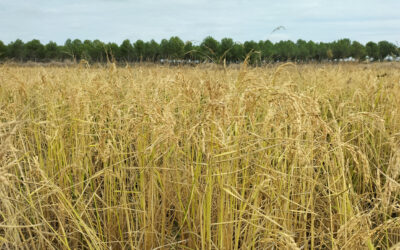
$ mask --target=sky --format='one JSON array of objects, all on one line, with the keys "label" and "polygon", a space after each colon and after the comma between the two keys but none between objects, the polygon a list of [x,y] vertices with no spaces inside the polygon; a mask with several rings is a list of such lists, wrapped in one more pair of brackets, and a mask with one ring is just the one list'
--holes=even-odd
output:
[{"label": "sky", "polygon": [[[328,42],[344,38],[348,38],[362,42],[386,40],[400,45],[400,0],[246,0],[149,0],[145,1],[125,0],[0,0],[0,38],[5,44],[20,38],[25,42],[38,38],[43,44],[52,41],[62,44],[69,38],[86,39],[120,43],[127,38],[133,41],[140,39],[147,41],[154,39],[158,42],[162,39],[178,36],[185,41],[191,41],[197,44],[210,35],[217,39],[229,37],[239,42],[250,40],[270,40],[274,42],[282,40],[294,40],[299,39]],[[285,28],[272,32],[276,28],[281,26]]]}]

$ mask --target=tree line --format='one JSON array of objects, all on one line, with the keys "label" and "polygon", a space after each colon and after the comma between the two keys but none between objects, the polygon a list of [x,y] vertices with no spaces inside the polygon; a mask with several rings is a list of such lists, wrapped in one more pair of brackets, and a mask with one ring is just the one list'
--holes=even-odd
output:
[{"label": "tree line", "polygon": [[69,39],[62,45],[52,42],[43,45],[39,40],[35,39],[25,43],[19,39],[6,45],[0,40],[0,61],[12,60],[19,62],[33,61],[38,62],[63,61],[68,60],[79,61],[83,59],[90,63],[103,63],[111,60],[118,62],[161,62],[166,61],[171,62],[202,62],[206,61],[218,63],[240,63],[248,56],[249,63],[256,64],[264,62],[278,62],[291,61],[304,62],[317,61],[315,62],[342,60],[350,57],[356,60],[364,60],[381,61],[389,56],[396,57],[400,55],[400,48],[394,44],[387,41],[369,42],[364,45],[359,42],[348,39],[341,39],[330,43],[307,41],[299,39],[295,42],[289,40],[274,43],[268,40],[254,41],[247,41],[243,43],[236,42],[230,38],[224,38],[219,41],[210,36],[206,37],[200,44],[194,44],[190,41],[185,42],[176,36],[169,39],[164,39],[159,43],[154,40],[148,41],[138,40],[134,42],[125,39],[121,44],[113,43],[105,43],[99,40],[86,40],[82,41],[78,39],[73,40]]}]

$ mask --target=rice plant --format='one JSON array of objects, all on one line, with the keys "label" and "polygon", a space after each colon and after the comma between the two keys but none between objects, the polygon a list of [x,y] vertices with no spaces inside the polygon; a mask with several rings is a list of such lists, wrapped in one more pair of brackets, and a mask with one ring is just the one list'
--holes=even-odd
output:
[{"label": "rice plant", "polygon": [[400,247],[400,68],[399,64],[341,64],[299,65],[289,64],[251,68],[245,62],[240,68],[215,66],[177,67],[160,66],[94,67],[87,65],[72,67],[20,67],[6,64],[0,67],[0,249],[386,249]]}]

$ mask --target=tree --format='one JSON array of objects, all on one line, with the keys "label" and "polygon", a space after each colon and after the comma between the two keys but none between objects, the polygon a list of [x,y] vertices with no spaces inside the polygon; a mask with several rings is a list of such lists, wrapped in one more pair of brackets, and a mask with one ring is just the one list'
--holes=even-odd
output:
[{"label": "tree", "polygon": [[30,41],[25,44],[25,58],[28,60],[39,61],[45,58],[45,49],[43,45],[41,44],[39,40],[35,39],[31,41]]},{"label": "tree", "polygon": [[348,39],[342,39],[332,43],[332,47],[331,47],[334,59],[342,59],[347,58],[351,56],[351,41]]},{"label": "tree", "polygon": [[131,40],[125,39],[120,46],[121,59],[128,62],[132,62],[134,58],[134,49],[130,41]]},{"label": "tree", "polygon": [[119,46],[115,43],[109,43],[106,45],[106,49],[107,55],[109,60],[114,61],[114,60],[119,61],[121,57],[120,50]]},{"label": "tree", "polygon": [[211,36],[207,36],[203,41],[200,46],[202,54],[203,54],[206,60],[211,60],[216,61],[218,56],[219,46],[219,42],[212,37]]},{"label": "tree", "polygon": [[94,49],[93,42],[90,40],[84,40],[83,43],[83,47],[81,57],[82,55],[82,58],[90,62],[92,62],[95,60],[92,58],[92,54]]},{"label": "tree", "polygon": [[61,59],[60,50],[58,45],[54,42],[50,41],[49,43],[45,45],[44,49],[45,59],[48,60],[56,60]]},{"label": "tree", "polygon": [[99,40],[97,39],[92,42],[92,49],[91,47],[90,55],[92,59],[93,60],[97,62],[105,62],[107,57],[106,52],[106,45],[102,42]]},{"label": "tree", "polygon": [[83,44],[81,40],[77,39],[74,39],[76,40],[73,40],[72,44],[74,52],[75,55],[77,60],[80,60],[81,58],[81,57],[83,50]]},{"label": "tree", "polygon": [[275,55],[275,60],[284,61],[289,61],[295,59],[296,55],[296,46],[292,41],[288,40],[289,41],[281,41],[276,44],[275,45],[276,51],[277,53]]},{"label": "tree", "polygon": [[259,44],[254,41],[247,41],[243,44],[244,48],[244,51],[246,55],[246,56],[250,56],[249,59],[250,64],[255,65],[261,62],[261,55],[259,46],[257,45]]},{"label": "tree", "polygon": [[312,41],[311,40],[307,42],[308,54],[309,52],[308,58],[312,60],[318,59],[317,58],[318,45]]},{"label": "tree", "polygon": [[79,61],[82,57],[83,47],[84,49],[82,41],[78,39],[71,41],[71,39],[67,39],[64,45],[64,53],[65,53],[71,57],[74,61],[78,60]]},{"label": "tree", "polygon": [[0,60],[4,60],[6,58],[7,48],[5,44],[1,41],[0,42]]},{"label": "tree", "polygon": [[112,43],[105,44],[98,40],[76,40],[67,39],[63,45],[59,46],[54,42],[43,45],[36,39],[25,43],[19,39],[6,45],[0,41],[0,60],[10,59],[20,61],[30,60],[39,61],[62,60],[69,58],[78,61],[83,58],[90,62],[107,62],[110,58],[119,61],[131,62],[135,60],[156,62],[160,59],[187,60],[206,60],[221,63],[224,59],[229,63],[243,62],[248,54],[252,52],[249,59],[250,64],[258,64],[262,62],[285,61],[295,60],[300,61],[322,61],[352,57],[358,60],[363,60],[366,56],[374,60],[382,60],[389,56],[400,56],[400,48],[394,44],[384,40],[378,43],[368,42],[365,46],[359,42],[342,39],[329,43],[306,41],[300,39],[295,42],[289,41],[280,41],[275,44],[268,40],[259,42],[247,41],[242,44],[234,41],[230,38],[224,38],[219,41],[210,36],[206,37],[198,46],[189,41],[185,43],[176,35],[168,39],[163,39],[159,45],[155,40],[148,41],[138,40],[133,44],[127,39],[120,44]]},{"label": "tree", "polygon": [[169,58],[172,59],[183,59],[184,55],[184,43],[179,37],[175,36],[173,37],[171,37],[169,41]]},{"label": "tree", "polygon": [[272,42],[268,40],[264,41],[259,41],[259,47],[261,51],[261,60],[264,61],[272,61],[273,56],[274,52],[274,46]]},{"label": "tree", "polygon": [[168,59],[169,57],[169,41],[166,39],[162,39],[162,40],[160,44],[160,50],[161,58],[164,59]]},{"label": "tree", "polygon": [[[105,62],[107,58],[112,59],[109,57],[118,57],[119,55],[119,46],[115,44],[107,44],[107,45],[102,42],[98,40],[90,41],[92,40],[85,40],[80,47],[81,54],[80,58],[86,60],[90,62]],[[120,60],[120,58],[117,59]]]},{"label": "tree", "polygon": [[371,41],[366,44],[366,54],[367,54],[369,58],[373,58],[373,60],[378,60],[379,58],[379,48],[377,44]]},{"label": "tree", "polygon": [[233,51],[234,43],[233,39],[229,38],[223,38],[220,43],[219,50],[217,54],[218,58],[223,59],[227,59],[225,60],[229,62],[233,61],[234,57]]},{"label": "tree", "polygon": [[390,55],[396,55],[397,53],[397,49],[395,45],[387,41],[381,41],[378,43],[379,51],[379,59],[381,60],[385,58]]},{"label": "tree", "polygon": [[160,53],[160,46],[156,41],[152,39],[150,42],[146,42],[145,45],[145,53],[146,61],[150,61],[154,62],[158,60]]},{"label": "tree", "polygon": [[333,53],[331,48],[330,48],[326,50],[326,58],[329,58],[327,59],[332,60],[334,57]]},{"label": "tree", "polygon": [[245,52],[243,44],[235,43],[233,47],[232,52],[233,60],[237,63],[244,60],[246,55]]},{"label": "tree", "polygon": [[305,40],[299,39],[296,43],[296,58],[299,60],[304,61],[308,61],[310,57],[309,48],[307,43]]},{"label": "tree", "polygon": [[328,44],[326,43],[321,42],[321,43],[316,44],[316,49],[314,58],[318,61],[320,62],[325,60],[327,59],[331,59],[333,58],[333,54],[331,49],[330,49]]},{"label": "tree", "polygon": [[195,52],[194,47],[192,43],[193,42],[187,41],[184,46],[184,59],[187,60],[194,60],[196,52],[195,54]]},{"label": "tree", "polygon": [[139,40],[136,41],[133,46],[134,50],[135,59],[138,61],[143,61],[143,60],[145,53],[145,45],[144,41],[139,39]]},{"label": "tree", "polygon": [[360,43],[356,41],[353,41],[351,47],[351,56],[356,59],[358,60],[363,59],[365,58],[367,54],[366,51],[365,47]]},{"label": "tree", "polygon": [[21,61],[25,60],[25,56],[24,43],[19,39],[15,40],[17,41],[11,42],[8,46],[8,52],[7,54],[8,58],[16,60]]}]

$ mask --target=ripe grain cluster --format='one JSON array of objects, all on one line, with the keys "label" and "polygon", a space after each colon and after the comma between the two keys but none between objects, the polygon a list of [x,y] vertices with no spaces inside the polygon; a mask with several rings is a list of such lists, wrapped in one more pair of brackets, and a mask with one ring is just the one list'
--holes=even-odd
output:
[{"label": "ripe grain cluster", "polygon": [[370,249],[395,247],[400,241],[400,66],[396,64],[283,65],[249,69],[244,63],[240,68],[209,66],[188,67],[140,66],[121,68],[114,67],[19,67],[7,65],[0,66],[0,249],[310,249]]}]

